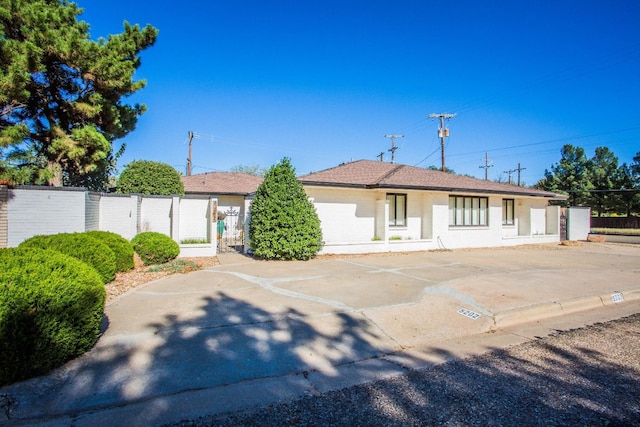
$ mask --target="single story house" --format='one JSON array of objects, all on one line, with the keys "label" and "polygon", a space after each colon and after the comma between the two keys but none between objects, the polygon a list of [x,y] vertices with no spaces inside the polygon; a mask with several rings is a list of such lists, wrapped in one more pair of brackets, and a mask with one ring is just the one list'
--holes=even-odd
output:
[{"label": "single story house", "polygon": [[253,194],[264,179],[257,176],[239,172],[211,172],[181,177],[186,195],[212,197],[217,199],[217,213],[213,218],[224,222],[223,230],[218,231],[219,237],[225,237],[242,243],[246,214],[250,203],[249,196]]},{"label": "single story house", "polygon": [[561,213],[559,206],[549,206],[549,200],[566,200],[566,196],[548,192],[400,164],[366,160],[359,160],[298,177],[308,196],[315,206],[321,222],[324,244],[322,253],[348,254],[353,253],[393,252],[471,247],[487,247],[556,242],[560,240]]}]

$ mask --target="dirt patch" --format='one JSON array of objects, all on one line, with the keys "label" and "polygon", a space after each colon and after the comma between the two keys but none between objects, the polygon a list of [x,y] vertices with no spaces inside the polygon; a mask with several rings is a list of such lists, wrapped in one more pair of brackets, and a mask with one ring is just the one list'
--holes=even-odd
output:
[{"label": "dirt patch", "polygon": [[[116,278],[111,282],[106,284],[107,302],[118,296],[123,294],[132,289],[143,284],[174,274],[181,274],[174,271],[156,271],[152,272],[148,271],[151,267],[142,265],[136,261],[136,267],[129,271],[116,274]],[[219,265],[219,261],[217,257],[189,257],[180,259],[193,262],[197,265],[196,270]]]}]

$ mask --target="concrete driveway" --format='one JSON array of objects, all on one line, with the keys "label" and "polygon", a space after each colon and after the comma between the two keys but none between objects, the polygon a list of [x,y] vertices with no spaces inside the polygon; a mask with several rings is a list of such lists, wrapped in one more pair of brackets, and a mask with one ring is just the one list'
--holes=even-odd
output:
[{"label": "concrete driveway", "polygon": [[261,262],[239,255],[223,255],[220,266],[184,275],[176,275],[142,286],[112,301],[106,308],[106,330],[93,350],[44,377],[38,378],[0,389],[6,421],[13,425],[155,425],[323,392],[400,373],[471,351],[484,351],[530,339],[522,329],[546,320],[544,333],[565,325],[571,313],[599,312],[615,318],[640,310],[640,247],[589,243],[576,247],[545,245],[534,247],[323,258],[304,262]]}]

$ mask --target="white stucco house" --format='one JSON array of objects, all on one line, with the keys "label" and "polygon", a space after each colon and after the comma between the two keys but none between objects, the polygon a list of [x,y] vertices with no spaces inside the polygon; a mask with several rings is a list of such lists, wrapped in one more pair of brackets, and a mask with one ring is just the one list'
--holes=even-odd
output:
[{"label": "white stucco house", "polygon": [[223,223],[222,229],[217,231],[218,239],[224,238],[229,245],[241,245],[244,241],[245,218],[250,204],[250,197],[262,182],[264,178],[244,173],[236,172],[211,172],[181,177],[186,195],[191,196],[205,196],[214,198],[217,202],[215,219]]},{"label": "white stucco house", "polygon": [[504,246],[556,242],[560,240],[560,208],[548,205],[550,200],[563,200],[566,196],[538,190],[488,181],[400,164],[366,160],[359,160],[299,177],[308,196],[315,206],[321,222],[324,244],[322,253],[345,254]]}]

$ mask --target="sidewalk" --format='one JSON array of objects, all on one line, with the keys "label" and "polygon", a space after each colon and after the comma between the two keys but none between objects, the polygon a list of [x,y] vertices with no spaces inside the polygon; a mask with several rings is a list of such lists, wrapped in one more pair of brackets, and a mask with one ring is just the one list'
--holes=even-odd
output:
[{"label": "sidewalk", "polygon": [[108,328],[93,350],[48,375],[0,389],[0,398],[12,420],[0,419],[2,425],[159,425],[208,414],[233,411],[323,392],[406,372],[451,358],[516,344],[557,329],[578,327],[587,323],[611,319],[640,311],[640,247],[587,243],[579,247],[548,245],[537,247],[343,257],[326,257],[305,262],[265,262],[234,254],[220,255],[221,265],[207,270],[173,276],[143,286],[115,299],[107,307]]}]

